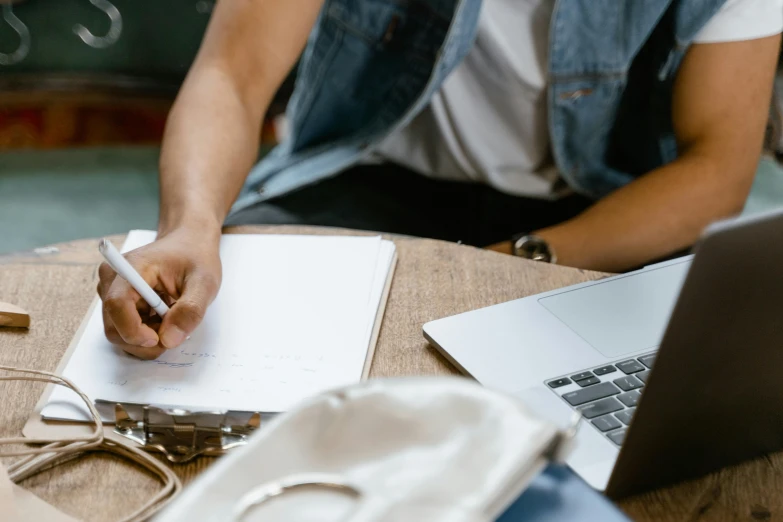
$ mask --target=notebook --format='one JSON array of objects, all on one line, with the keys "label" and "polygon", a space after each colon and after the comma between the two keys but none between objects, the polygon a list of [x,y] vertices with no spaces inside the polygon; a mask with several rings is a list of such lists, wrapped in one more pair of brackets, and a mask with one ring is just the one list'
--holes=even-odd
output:
[{"label": "notebook", "polygon": [[[137,359],[110,343],[104,336],[100,302],[91,308],[61,372],[92,398],[115,402],[182,407],[197,411],[214,410],[282,412],[300,400],[329,389],[358,382],[368,373],[374,347],[374,334],[396,260],[394,243],[375,237],[292,236],[278,235],[223,235],[220,250],[224,276],[218,296],[209,308],[203,322],[181,346],[150,362]],[[89,421],[88,413],[76,394],[64,387],[54,387],[40,414],[46,420]],[[126,252],[154,241],[155,233],[150,231],[131,231],[121,251]]]}]

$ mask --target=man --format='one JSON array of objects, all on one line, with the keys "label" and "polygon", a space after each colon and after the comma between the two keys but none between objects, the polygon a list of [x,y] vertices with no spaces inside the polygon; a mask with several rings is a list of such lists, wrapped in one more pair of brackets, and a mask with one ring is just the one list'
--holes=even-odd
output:
[{"label": "man", "polygon": [[[590,269],[621,270],[672,254],[692,244],[706,223],[739,212],[748,193],[760,153],[783,22],[782,0],[486,0],[480,13],[475,0],[414,0],[396,3],[380,0],[238,0],[218,3],[200,51],[169,117],[161,160],[161,210],[158,241],[127,257],[153,287],[177,300],[158,328],[150,321],[139,296],[104,265],[100,283],[107,337],[146,359],[179,345],[201,320],[221,281],[218,247],[221,227],[234,204],[229,222],[302,222],[359,226],[456,239],[463,233],[474,244],[505,240],[499,248],[510,250],[510,235],[519,232],[518,255]],[[291,130],[283,144],[254,168],[260,124],[270,100],[303,51],[295,92],[287,110]]]}]

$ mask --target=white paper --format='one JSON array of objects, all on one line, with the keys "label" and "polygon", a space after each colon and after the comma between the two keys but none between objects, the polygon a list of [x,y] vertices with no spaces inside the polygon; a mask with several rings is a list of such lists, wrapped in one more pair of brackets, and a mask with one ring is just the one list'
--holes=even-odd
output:
[{"label": "white paper", "polygon": [[[394,244],[376,237],[225,235],[221,243],[223,278],[221,289],[202,323],[186,342],[153,361],[143,361],[129,355],[105,339],[100,305],[94,308],[83,335],[63,373],[94,400],[191,407],[196,409],[276,412],[288,410],[295,402],[322,391],[359,381],[366,361],[370,337],[394,253]],[[57,386],[42,414],[46,419],[89,420],[87,413],[74,392]],[[132,231],[123,249],[123,253],[155,240],[154,231]]]}]

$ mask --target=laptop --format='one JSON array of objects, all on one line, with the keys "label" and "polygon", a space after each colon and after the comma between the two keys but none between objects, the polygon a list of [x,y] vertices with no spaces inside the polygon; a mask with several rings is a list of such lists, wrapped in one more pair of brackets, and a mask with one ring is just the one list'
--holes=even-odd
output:
[{"label": "laptop", "polygon": [[704,232],[693,255],[657,264],[637,271],[548,292],[427,323],[423,328],[426,339],[458,368],[485,385],[520,396],[535,412],[565,426],[577,411],[583,417],[568,465],[592,486],[616,499],[703,475],[722,467],[783,449],[783,212],[777,212],[716,223]]}]

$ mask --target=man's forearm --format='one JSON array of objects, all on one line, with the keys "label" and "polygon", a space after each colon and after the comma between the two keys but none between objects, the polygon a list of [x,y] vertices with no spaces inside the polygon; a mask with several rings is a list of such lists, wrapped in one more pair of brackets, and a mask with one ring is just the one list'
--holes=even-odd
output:
[{"label": "man's forearm", "polygon": [[218,232],[250,169],[257,157],[261,124],[270,101],[300,55],[324,0],[234,0],[218,3],[212,16],[201,49],[180,93],[167,122],[161,161],[161,207],[159,231],[163,236],[176,228],[190,226],[205,232]]},{"label": "man's forearm", "polygon": [[715,220],[741,212],[753,179],[752,172],[742,176],[722,176],[721,166],[716,159],[696,153],[684,155],[674,162],[656,170],[604,198],[579,216],[564,223],[536,232],[552,244],[561,264],[611,272],[626,270],[676,252],[693,244],[705,226]]},{"label": "man's forearm", "polygon": [[189,77],[170,114],[166,129],[160,167],[161,205],[159,232],[164,235],[171,230],[188,224],[214,231],[219,230],[249,171],[258,154],[260,128],[266,103],[259,103],[254,110],[250,109],[237,94],[231,80],[218,69],[203,68]]},{"label": "man's forearm", "polygon": [[672,116],[680,154],[679,159],[642,177],[607,197],[576,218],[561,225],[540,231],[540,235],[552,243],[561,262],[568,265],[611,271],[628,269],[675,252],[692,244],[706,225],[712,221],[740,212],[753,182],[760,154],[781,37],[777,35],[754,40],[709,44],[695,44],[686,54],[674,85]]}]

